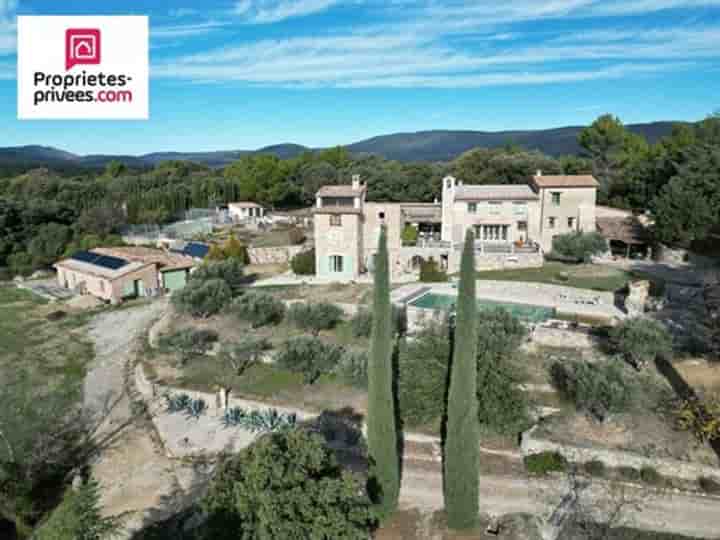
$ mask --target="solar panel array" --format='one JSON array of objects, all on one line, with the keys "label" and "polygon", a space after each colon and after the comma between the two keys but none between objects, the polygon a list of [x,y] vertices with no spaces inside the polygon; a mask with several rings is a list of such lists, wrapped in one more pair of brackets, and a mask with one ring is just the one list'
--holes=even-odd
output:
[{"label": "solar panel array", "polygon": [[129,264],[129,262],[123,259],[117,257],[99,254],[88,251],[79,251],[72,255],[71,259],[108,269],[113,270],[117,270]]},{"label": "solar panel array", "polygon": [[190,242],[185,247],[183,251],[186,255],[197,258],[203,258],[209,253],[209,248],[206,244]]}]

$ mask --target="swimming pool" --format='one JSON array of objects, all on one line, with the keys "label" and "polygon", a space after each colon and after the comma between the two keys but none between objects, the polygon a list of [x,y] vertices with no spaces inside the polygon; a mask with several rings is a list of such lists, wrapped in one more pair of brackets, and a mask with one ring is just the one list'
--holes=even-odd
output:
[{"label": "swimming pool", "polygon": [[[526,322],[539,323],[555,317],[555,309],[542,306],[500,302],[484,299],[478,299],[478,307],[480,311],[498,308],[502,308],[508,311],[513,315]],[[457,303],[457,297],[450,295],[430,292],[410,302],[409,306],[416,308],[447,311]]]}]

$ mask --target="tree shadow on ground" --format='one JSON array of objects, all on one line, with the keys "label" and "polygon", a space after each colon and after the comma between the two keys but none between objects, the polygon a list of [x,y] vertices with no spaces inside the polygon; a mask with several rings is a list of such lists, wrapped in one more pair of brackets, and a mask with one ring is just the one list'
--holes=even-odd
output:
[{"label": "tree shadow on ground", "polygon": [[[682,376],[673,365],[669,359],[663,355],[658,355],[654,361],[658,370],[666,379],[671,386],[678,397],[683,400],[692,400],[698,398],[697,394],[693,388],[684,380]],[[720,439],[710,439],[709,444],[720,462]]]}]

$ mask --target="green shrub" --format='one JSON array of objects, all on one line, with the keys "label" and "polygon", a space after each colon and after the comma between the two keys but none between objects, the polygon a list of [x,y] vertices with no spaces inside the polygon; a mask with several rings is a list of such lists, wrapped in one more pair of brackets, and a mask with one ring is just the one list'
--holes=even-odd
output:
[{"label": "green shrub", "polygon": [[575,232],[556,236],[553,239],[553,254],[572,259],[578,262],[589,262],[592,256],[598,254],[605,252],[607,249],[607,242],[599,233],[595,232],[586,233],[580,232]]},{"label": "green shrub", "polygon": [[225,281],[220,279],[215,279],[201,280],[191,279],[183,289],[175,292],[172,296],[172,303],[179,312],[187,313],[195,317],[207,318],[218,313],[225,308],[232,296],[232,290]]},{"label": "green shrub", "polygon": [[593,461],[586,462],[583,466],[584,471],[588,474],[592,476],[602,477],[605,475],[606,469],[604,462],[597,460],[591,460]]},{"label": "green shrub", "polygon": [[363,479],[340,466],[335,456],[320,435],[301,429],[290,429],[267,434],[239,453],[229,456],[220,462],[201,503],[206,520],[203,538],[216,540],[235,539],[295,539],[299,538],[360,540],[372,537],[376,521]]},{"label": "green shrub", "polygon": [[640,477],[643,482],[650,485],[659,486],[664,484],[664,479],[662,475],[658,473],[656,469],[650,466],[644,466],[640,471]]},{"label": "green shrub", "polygon": [[[350,320],[351,331],[354,337],[358,338],[363,337],[370,337],[373,317],[371,311],[361,308]],[[392,307],[393,325],[394,332],[403,335],[406,329],[406,322],[405,311],[400,307],[393,305]]]},{"label": "green shrub", "polygon": [[[519,385],[524,378],[513,358],[526,332],[522,324],[505,310],[501,309],[484,310],[479,318],[477,360],[477,374],[478,422],[485,428],[495,433],[514,435],[526,429],[529,423],[528,400]],[[398,355],[398,396],[401,415],[404,421],[411,425],[421,425],[441,417],[444,413],[448,379],[448,368],[450,360],[450,345],[447,324],[439,325],[431,324],[414,335],[412,340],[401,340]]]},{"label": "green shrub", "polygon": [[445,412],[445,399],[448,380],[448,368],[450,353],[450,345],[447,325],[429,325],[414,335],[412,339],[405,339],[400,342],[398,354],[398,397],[400,414],[405,424],[413,426],[425,424],[442,416]]},{"label": "green shrub", "polygon": [[273,324],[277,324],[282,321],[285,315],[285,304],[280,300],[269,294],[264,293],[248,292],[237,298],[233,302],[231,306],[231,312],[241,319],[251,323],[253,328],[258,328],[262,326]]},{"label": "green shrub", "polygon": [[361,388],[367,388],[368,380],[368,357],[366,352],[346,351],[343,355],[341,360],[336,369],[336,373],[348,383]]},{"label": "green shrub", "polygon": [[626,320],[610,330],[610,340],[613,350],[623,356],[628,363],[637,368],[641,367],[654,360],[657,355],[670,353],[672,349],[672,338],[668,331],[663,324],[655,320],[638,317]]},{"label": "green shrub", "polygon": [[189,283],[196,282],[202,282],[212,280],[221,280],[225,282],[230,289],[232,297],[239,295],[246,282],[246,278],[244,274],[244,267],[241,261],[237,258],[229,258],[224,260],[207,262],[199,266],[190,276]]},{"label": "green shrub", "polygon": [[423,260],[420,265],[420,274],[419,278],[421,282],[448,282],[448,276],[446,271],[440,269],[438,263],[433,258],[428,260]]},{"label": "green shrub", "polygon": [[624,480],[632,482],[638,482],[641,478],[641,473],[636,469],[632,467],[626,466],[621,466],[616,469],[619,477]]},{"label": "green shrub", "polygon": [[163,351],[178,354],[180,358],[180,363],[183,365],[194,358],[206,354],[218,339],[218,335],[214,330],[196,329],[185,329],[175,333],[163,336],[159,339],[158,346]]},{"label": "green shrub", "polygon": [[315,248],[298,253],[291,259],[290,265],[293,272],[298,275],[316,275],[316,261]]},{"label": "green shrub", "polygon": [[223,344],[218,354],[218,359],[231,368],[236,375],[241,375],[253,365],[259,362],[263,353],[271,348],[269,341],[264,338],[250,335],[244,337],[237,343],[233,343]]},{"label": "green shrub", "polygon": [[599,421],[604,421],[608,414],[620,413],[629,410],[634,403],[635,385],[631,375],[623,367],[621,363],[610,361],[591,364],[583,361],[557,362],[550,367],[551,382],[563,399],[575,405],[577,409],[588,412]]},{"label": "green shrub", "polygon": [[238,262],[242,264],[247,264],[250,262],[247,248],[236,236],[232,235],[226,241],[223,245],[223,252],[226,258],[233,259],[237,259]]},{"label": "green shrub", "polygon": [[401,240],[403,246],[414,246],[417,244],[418,236],[418,229],[408,223],[403,229],[401,233]]},{"label": "green shrub", "polygon": [[336,370],[343,356],[343,348],[325,343],[317,337],[310,337],[302,336],[287,341],[276,358],[277,364],[290,371],[303,374],[305,384],[314,384],[323,374],[328,374]]},{"label": "green shrub", "polygon": [[501,308],[480,309],[478,320],[477,380],[478,416],[481,425],[496,433],[513,435],[525,430],[530,425],[528,400],[526,394],[520,387],[524,377],[515,356],[526,335],[527,331],[520,321],[506,310]]},{"label": "green shrub", "polygon": [[325,302],[313,303],[298,302],[291,305],[287,313],[288,320],[300,329],[309,331],[316,336],[323,330],[329,330],[333,328],[342,320],[343,312],[341,308],[334,304]]},{"label": "green shrub", "polygon": [[82,486],[78,490],[68,489],[59,505],[53,511],[47,521],[40,526],[33,537],[39,540],[96,540],[110,538],[117,535],[122,529],[122,521],[116,517],[103,517],[101,503],[101,490],[99,485],[95,480],[91,480]]},{"label": "green shrub", "polygon": [[567,465],[567,461],[560,453],[548,451],[529,455],[524,457],[524,463],[528,473],[536,475],[545,475],[551,472],[558,472],[566,470]]},{"label": "green shrub", "polygon": [[704,492],[709,494],[720,495],[720,482],[712,478],[708,477],[699,477],[698,482],[700,487]]}]

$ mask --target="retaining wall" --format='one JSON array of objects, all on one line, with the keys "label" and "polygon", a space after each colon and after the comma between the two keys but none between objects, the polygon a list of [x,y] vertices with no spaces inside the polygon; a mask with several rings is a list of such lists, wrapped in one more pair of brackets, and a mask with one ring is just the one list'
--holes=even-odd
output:
[{"label": "retaining wall", "polygon": [[278,264],[287,263],[297,254],[308,249],[308,246],[302,245],[289,245],[291,246],[269,247],[264,248],[260,247],[251,247],[247,250],[249,259],[251,264]]},{"label": "retaining wall", "polygon": [[708,477],[720,482],[720,468],[671,459],[650,458],[632,452],[594,447],[579,446],[564,444],[538,437],[535,433],[538,426],[534,427],[522,434],[521,449],[524,456],[544,452],[558,452],[570,462],[577,463],[584,463],[592,461],[601,461],[608,467],[616,468],[621,467],[631,467],[639,470],[645,467],[651,467],[663,476],[690,481],[695,481],[701,477]]}]

